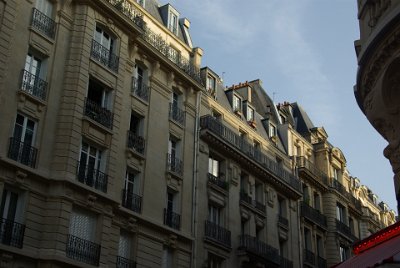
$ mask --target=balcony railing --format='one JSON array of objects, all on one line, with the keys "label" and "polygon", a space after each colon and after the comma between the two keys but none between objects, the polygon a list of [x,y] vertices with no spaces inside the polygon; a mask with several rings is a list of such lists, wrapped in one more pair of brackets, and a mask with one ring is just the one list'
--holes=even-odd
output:
[{"label": "balcony railing", "polygon": [[179,176],[183,176],[183,162],[179,159],[170,154],[167,154],[167,165],[168,171],[173,172],[179,175]]},{"label": "balcony railing", "polygon": [[149,86],[145,85],[143,81],[138,79],[135,77],[133,77],[132,80],[132,93],[136,96],[145,101],[148,102],[148,100],[150,88]]},{"label": "balcony railing", "polygon": [[327,268],[327,263],[326,259],[323,258],[319,256],[317,258],[317,267],[320,268]]},{"label": "balcony railing", "polygon": [[135,24],[141,28],[142,30],[144,27],[143,14],[129,1],[127,0],[106,0]]},{"label": "balcony railing", "polygon": [[242,201],[250,205],[252,205],[252,200],[251,196],[250,196],[245,192],[241,191],[240,194],[240,201]]},{"label": "balcony railing", "polygon": [[307,204],[303,202],[301,204],[301,214],[302,216],[307,218],[317,224],[324,227],[327,227],[327,220],[325,215],[321,214],[321,212],[312,207]]},{"label": "balcony railing", "polygon": [[170,210],[166,209],[164,209],[164,224],[172,228],[179,230],[180,228],[180,224],[181,216],[178,214]]},{"label": "balcony railing", "polygon": [[350,194],[346,189],[344,185],[341,184],[338,180],[334,179],[332,179],[332,182],[331,187],[338,191],[340,193],[344,196],[348,198]]},{"label": "balcony railing", "polygon": [[278,223],[283,226],[287,228],[289,227],[289,221],[286,217],[282,215],[278,215]]},{"label": "balcony railing", "polygon": [[227,247],[231,247],[231,232],[228,230],[212,222],[206,220],[205,223],[205,235],[206,237],[218,242]]},{"label": "balcony railing", "polygon": [[176,50],[169,45],[163,38],[160,34],[156,33],[149,29],[150,28],[145,27],[145,31],[143,35],[143,39],[153,47],[165,57],[173,63],[179,68],[193,79],[200,84],[202,84],[201,76],[200,73],[200,69],[188,60],[181,56],[177,57],[176,54]]},{"label": "balcony railing", "polygon": [[314,164],[304,157],[302,156],[296,158],[296,163],[298,168],[303,168],[307,169],[307,170],[321,181],[324,185],[328,185],[328,179],[327,175],[316,167],[315,164]]},{"label": "balcony railing", "polygon": [[183,126],[185,125],[185,112],[182,110],[176,105],[172,103],[170,103],[169,114],[169,118],[174,121]]},{"label": "balcony railing", "polygon": [[53,39],[54,39],[56,26],[55,22],[49,17],[35,8],[33,8],[31,25],[43,33],[47,36]]},{"label": "balcony railing", "polygon": [[350,193],[349,197],[350,201],[350,204],[354,205],[357,211],[361,211],[362,209],[362,205],[361,201],[357,199],[352,195]]},{"label": "balcony railing", "polygon": [[24,235],[25,229],[25,225],[18,223],[14,221],[2,218],[1,220],[0,229],[0,242],[5,245],[8,245],[13,247],[22,248],[23,246]]},{"label": "balcony railing", "polygon": [[200,124],[202,129],[207,129],[246,155],[251,159],[256,161],[257,163],[261,165],[267,170],[291,186],[299,192],[302,192],[301,182],[290,172],[286,170],[273,160],[263,153],[256,148],[233,131],[225,126],[220,122],[208,114],[207,116],[201,117]]},{"label": "balcony railing", "polygon": [[78,162],[77,173],[77,177],[78,181],[105,193],[107,192],[108,179],[108,175],[91,166],[88,166],[84,163],[82,163]]},{"label": "balcony railing", "polygon": [[314,265],[315,263],[315,255],[312,251],[305,249],[304,250],[304,262],[308,263],[309,264]]},{"label": "balcony railing", "polygon": [[262,203],[262,202],[255,200],[253,200],[253,206],[257,209],[265,213],[266,208],[265,204]]},{"label": "balcony railing", "polygon": [[141,210],[142,197],[138,195],[128,191],[129,190],[124,189],[123,192],[122,206],[131,210],[140,214]]},{"label": "balcony railing", "polygon": [[46,100],[46,96],[47,82],[43,80],[37,76],[25,70],[22,70],[21,89],[25,92],[42,100]]},{"label": "balcony railing", "polygon": [[85,100],[84,114],[95,121],[108,128],[112,129],[113,125],[113,113],[107,109],[103,107],[102,107],[97,103],[87,98]]},{"label": "balcony railing", "polygon": [[110,69],[115,72],[118,72],[119,62],[119,57],[117,56],[111,51],[107,48],[101,45],[101,44],[94,40],[92,40],[91,55],[92,58]]},{"label": "balcony railing", "polygon": [[280,259],[280,267],[283,268],[293,268],[293,262],[281,256]]},{"label": "balcony railing", "polygon": [[68,238],[66,246],[66,256],[73,259],[89,264],[97,266],[99,265],[99,260],[100,256],[101,246],[97,244],[92,242],[72,235],[68,235]]},{"label": "balcony railing", "polygon": [[137,135],[135,132],[129,131],[128,132],[128,148],[132,149],[139,153],[143,155],[144,154],[145,146],[145,139],[141,136]]},{"label": "balcony railing", "polygon": [[229,189],[228,188],[228,182],[218,177],[217,177],[210,173],[208,173],[208,182],[212,183],[212,184],[217,186],[225,190]]},{"label": "balcony railing", "polygon": [[117,256],[117,260],[116,265],[117,268],[136,268],[136,262],[132,260],[119,256]]},{"label": "balcony railing", "polygon": [[8,153],[8,157],[18,162],[33,168],[35,168],[37,155],[38,150],[34,147],[32,146],[28,143],[21,142],[19,138],[15,138],[11,137],[10,140],[9,148]]},{"label": "balcony railing", "polygon": [[350,238],[351,240],[355,241],[359,240],[358,239],[353,233],[350,227],[341,221],[337,219],[336,220],[336,227],[337,231]]},{"label": "balcony railing", "polygon": [[261,241],[260,241],[255,237],[254,237],[247,235],[241,235],[240,238],[240,244],[239,249],[243,249],[259,256],[267,260],[275,263],[278,264],[280,263],[280,258],[279,254],[278,249],[274,248],[271,246]]}]

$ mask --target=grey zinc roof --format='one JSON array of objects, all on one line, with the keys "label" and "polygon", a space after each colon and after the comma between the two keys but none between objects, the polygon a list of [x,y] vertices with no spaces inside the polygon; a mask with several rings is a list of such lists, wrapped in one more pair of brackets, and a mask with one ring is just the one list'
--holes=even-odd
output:
[{"label": "grey zinc roof", "polygon": [[[154,18],[166,27],[168,27],[167,26],[162,17],[159,9],[161,6],[158,0],[146,0],[145,6],[145,10],[151,14]],[[178,23],[178,36],[177,34],[178,39],[179,39],[185,43],[188,44],[185,39],[184,36],[181,23]]]},{"label": "grey zinc roof", "polygon": [[293,116],[295,119],[295,128],[297,132],[301,133],[305,133],[309,132],[309,130],[315,127],[308,115],[300,105],[295,102],[296,103],[292,103],[293,111]]}]

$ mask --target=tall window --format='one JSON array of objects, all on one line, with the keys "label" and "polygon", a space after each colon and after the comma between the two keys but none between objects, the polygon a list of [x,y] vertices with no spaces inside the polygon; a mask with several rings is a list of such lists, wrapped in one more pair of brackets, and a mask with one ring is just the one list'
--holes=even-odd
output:
[{"label": "tall window", "polygon": [[246,114],[247,118],[247,121],[253,121],[254,119],[254,109],[248,106],[247,105],[247,110]]},{"label": "tall window", "polygon": [[321,211],[321,202],[320,195],[318,193],[314,192],[314,208],[319,211]]},{"label": "tall window", "polygon": [[129,148],[133,149],[139,153],[144,154],[145,144],[145,140],[143,137],[143,117],[133,112],[131,112],[130,124],[128,134],[128,148]]},{"label": "tall window", "polygon": [[107,190],[108,179],[106,174],[104,174],[103,153],[101,150],[91,145],[84,141],[82,141],[79,163],[78,174],[78,180],[83,183],[96,189],[106,192]]},{"label": "tall window", "polygon": [[311,235],[311,231],[307,228],[304,228],[304,237],[305,249],[311,251],[312,249]]},{"label": "tall window", "polygon": [[25,226],[21,224],[22,219],[23,207],[23,200],[21,195],[19,192],[9,189],[6,186],[3,191],[0,209],[1,216],[0,235],[0,243],[20,248],[22,248]]},{"label": "tall window", "polygon": [[337,168],[333,167],[333,178],[336,180],[340,179],[339,178],[339,172]]},{"label": "tall window", "polygon": [[25,145],[32,146],[35,140],[36,124],[33,120],[27,117],[20,114],[17,114],[16,120],[14,128],[13,138],[18,141],[22,142]]},{"label": "tall window", "polygon": [[208,260],[207,258],[208,266],[206,267],[211,268],[222,268],[223,266],[223,260],[222,258],[210,253],[208,253]]},{"label": "tall window", "polygon": [[340,245],[339,248],[341,262],[342,262],[348,259],[348,248],[346,246],[342,245]]},{"label": "tall window", "polygon": [[234,112],[235,111],[239,111],[240,113],[241,109],[241,100],[238,96],[234,95],[233,94],[233,99],[232,104]]},{"label": "tall window", "polygon": [[66,252],[67,257],[93,265],[97,266],[99,262],[100,250],[100,245],[94,243],[96,236],[96,215],[88,211],[82,209],[74,208],[72,211],[70,221],[68,238]]},{"label": "tall window", "polygon": [[118,256],[124,258],[123,260],[119,260],[119,266],[117,266],[121,268],[125,267],[127,268],[130,267],[129,265],[128,267],[129,262],[128,259],[131,259],[132,248],[133,246],[132,239],[131,235],[127,232],[121,230],[119,239],[118,250]]},{"label": "tall window", "polygon": [[214,205],[209,205],[209,213],[208,220],[213,223],[219,226],[223,225],[222,212],[222,208]]},{"label": "tall window", "polygon": [[317,256],[322,257],[324,257],[324,243],[322,237],[320,235],[316,235],[316,240],[317,252]]},{"label": "tall window", "polygon": [[176,36],[178,32],[178,30],[177,32],[178,28],[178,15],[173,12],[170,12],[169,15],[169,22],[168,26],[169,30],[175,34]]},{"label": "tall window", "polygon": [[[114,42],[115,42],[111,36],[100,27],[98,26],[96,26],[94,37],[94,40],[99,44],[105,49],[108,50],[108,53],[113,52],[114,52]],[[109,54],[105,54],[107,53],[105,51],[101,52],[104,53],[101,55],[107,58],[109,57]]]},{"label": "tall window", "polygon": [[126,171],[125,182],[125,190],[129,193],[139,194],[140,190],[139,175],[138,173],[130,170],[128,170]]},{"label": "tall window", "polygon": [[342,204],[338,203],[337,204],[336,208],[336,212],[337,220],[339,220],[341,222],[345,223],[345,208]]},{"label": "tall window", "polygon": [[85,103],[85,115],[97,122],[105,126],[105,127],[112,128],[113,122],[113,113],[111,112],[112,100],[111,101],[112,95],[112,91],[100,83],[93,79],[90,79],[89,82],[87,97]]},{"label": "tall window", "polygon": [[43,80],[45,77],[46,61],[41,61],[43,60],[32,53],[28,53],[27,55],[23,72],[21,88],[25,91],[31,94],[44,100],[46,97],[46,91],[47,83]]},{"label": "tall window", "polygon": [[216,177],[219,177],[219,173],[220,165],[219,161],[215,159],[211,156],[209,158],[208,173],[209,173]]},{"label": "tall window", "polygon": [[37,0],[36,3],[36,7],[37,9],[48,17],[52,17],[53,8],[53,4],[48,0]]},{"label": "tall window", "polygon": [[269,125],[269,137],[277,136],[276,135],[276,129],[275,124],[274,126],[271,122]]},{"label": "tall window", "polygon": [[35,141],[36,123],[31,119],[27,117],[17,113],[16,121],[15,122],[13,136],[10,140],[10,145],[8,155],[8,157],[23,164],[27,165],[31,167],[35,167],[37,151],[37,149],[33,147]]},{"label": "tall window", "polygon": [[92,43],[91,53],[91,57],[112,70],[116,72],[118,71],[119,58],[115,55],[116,49],[116,42],[114,38],[100,26],[96,25],[95,29],[94,36]]},{"label": "tall window", "polygon": [[127,208],[138,213],[142,212],[141,211],[141,196],[139,195],[140,191],[140,174],[137,172],[127,169],[125,177],[123,195],[122,205]]},{"label": "tall window", "polygon": [[279,216],[284,217],[282,218],[287,218],[287,210],[286,199],[282,198],[284,197],[278,196],[278,208]]},{"label": "tall window", "polygon": [[172,268],[173,266],[173,253],[172,249],[166,246],[165,245],[163,249],[162,264],[161,268]]}]

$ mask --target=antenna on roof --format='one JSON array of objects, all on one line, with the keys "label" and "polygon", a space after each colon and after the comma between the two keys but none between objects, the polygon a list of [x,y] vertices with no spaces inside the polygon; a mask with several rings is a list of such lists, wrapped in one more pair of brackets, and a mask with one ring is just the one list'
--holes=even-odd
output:
[{"label": "antenna on roof", "polygon": [[275,92],[273,92],[273,102],[275,102],[275,95],[279,93]]}]

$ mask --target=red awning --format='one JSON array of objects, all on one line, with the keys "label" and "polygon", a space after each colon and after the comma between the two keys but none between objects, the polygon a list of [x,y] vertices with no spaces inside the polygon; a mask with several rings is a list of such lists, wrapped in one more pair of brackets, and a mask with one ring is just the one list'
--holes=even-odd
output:
[{"label": "red awning", "polygon": [[375,267],[387,262],[391,263],[400,261],[400,236],[396,236],[392,238],[363,252],[358,255],[354,256],[346,261],[335,266],[335,268],[364,268]]}]

